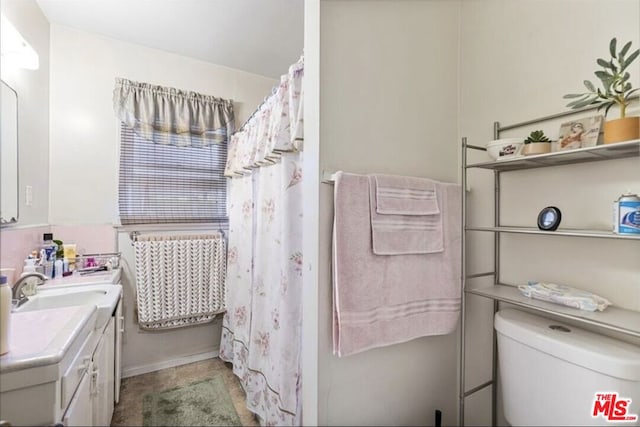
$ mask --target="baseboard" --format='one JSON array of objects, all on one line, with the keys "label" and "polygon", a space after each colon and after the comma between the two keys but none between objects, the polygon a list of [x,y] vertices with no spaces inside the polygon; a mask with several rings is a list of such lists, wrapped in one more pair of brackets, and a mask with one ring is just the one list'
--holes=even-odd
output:
[{"label": "baseboard", "polygon": [[126,378],[173,367],[209,359],[218,357],[219,353],[218,349],[209,352],[192,355],[160,362],[140,366],[125,368],[122,373],[122,378]]}]

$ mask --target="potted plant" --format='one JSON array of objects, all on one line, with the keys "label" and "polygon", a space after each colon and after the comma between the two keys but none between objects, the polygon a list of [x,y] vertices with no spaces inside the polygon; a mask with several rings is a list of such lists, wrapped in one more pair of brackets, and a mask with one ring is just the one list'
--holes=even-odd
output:
[{"label": "potted plant", "polygon": [[529,136],[524,140],[523,155],[531,155],[547,153],[551,151],[551,140],[546,136],[542,130],[536,130],[531,132]]},{"label": "potted plant", "polygon": [[631,46],[631,42],[626,43],[619,52],[616,52],[617,46],[617,41],[615,37],[610,42],[609,49],[611,58],[607,60],[600,58],[595,62],[603,68],[594,73],[602,83],[602,88],[596,88],[590,80],[585,80],[584,84],[588,91],[580,94],[569,94],[564,96],[565,99],[575,99],[566,105],[574,110],[591,105],[599,105],[598,109],[605,108],[605,118],[611,106],[618,105],[620,113],[620,118],[615,120],[609,120],[604,123],[604,144],[640,138],[640,117],[626,117],[626,108],[632,101],[632,95],[640,89],[633,89],[630,80],[630,75],[627,69],[640,54],[640,48],[628,55]]}]

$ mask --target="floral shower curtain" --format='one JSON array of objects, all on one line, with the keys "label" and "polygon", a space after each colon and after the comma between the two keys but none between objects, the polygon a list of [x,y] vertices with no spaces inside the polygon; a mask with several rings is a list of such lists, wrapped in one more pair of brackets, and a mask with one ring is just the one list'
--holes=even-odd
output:
[{"label": "floral shower curtain", "polygon": [[232,177],[230,187],[230,213],[227,282],[227,311],[224,317],[220,354],[220,358],[233,364],[234,373],[239,377],[247,395],[247,407],[258,415],[262,425],[301,425],[300,368],[302,282],[302,145],[302,88],[303,62],[302,57],[281,79],[280,84],[240,131],[230,138],[226,175]]}]

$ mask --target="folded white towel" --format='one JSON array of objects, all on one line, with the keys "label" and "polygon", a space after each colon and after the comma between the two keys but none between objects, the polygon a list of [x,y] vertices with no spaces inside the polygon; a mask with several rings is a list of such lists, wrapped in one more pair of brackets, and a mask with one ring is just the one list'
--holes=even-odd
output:
[{"label": "folded white towel", "polygon": [[586,311],[602,311],[611,304],[608,300],[592,293],[579,289],[567,286],[550,283],[531,282],[526,285],[519,285],[518,288],[524,296],[567,306]]},{"label": "folded white towel", "polygon": [[[372,237],[372,245],[373,253],[377,255],[396,255],[436,253],[444,251],[442,223],[442,218],[439,210],[429,215],[407,215],[381,214],[377,212],[378,202],[378,189],[375,176],[369,175],[369,191]],[[437,210],[437,200],[435,202]]]},{"label": "folded white towel", "polygon": [[415,177],[373,174],[375,180],[377,201],[376,212],[380,214],[413,215],[428,215],[440,213],[436,191],[436,182],[428,179]]}]

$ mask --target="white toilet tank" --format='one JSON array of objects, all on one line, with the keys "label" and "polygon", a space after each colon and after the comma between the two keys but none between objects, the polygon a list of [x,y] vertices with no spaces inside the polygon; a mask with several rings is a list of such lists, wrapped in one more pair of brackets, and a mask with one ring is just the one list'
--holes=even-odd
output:
[{"label": "white toilet tank", "polygon": [[495,327],[498,339],[498,359],[505,419],[512,425],[540,426],[545,425],[593,425],[640,426],[640,347],[581,329],[514,309],[504,309],[495,314]]}]

